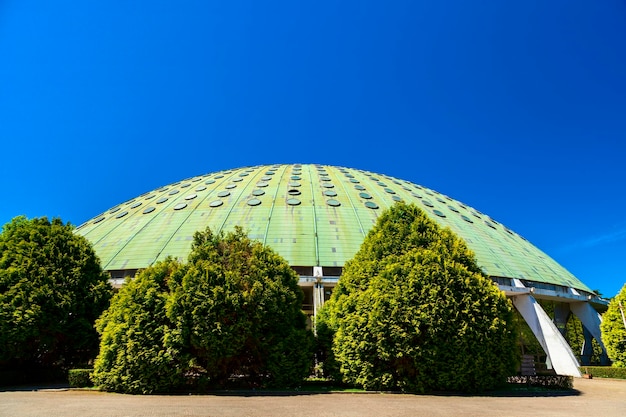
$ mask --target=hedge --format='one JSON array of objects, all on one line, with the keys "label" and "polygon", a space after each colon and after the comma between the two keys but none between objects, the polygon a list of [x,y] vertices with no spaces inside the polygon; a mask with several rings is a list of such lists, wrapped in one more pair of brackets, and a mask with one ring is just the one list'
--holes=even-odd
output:
[{"label": "hedge", "polygon": [[510,384],[522,384],[534,387],[541,387],[551,389],[573,389],[573,377],[560,375],[519,375],[508,377],[507,382]]},{"label": "hedge", "polygon": [[593,377],[605,378],[626,379],[626,368],[619,368],[607,366],[586,366],[580,368],[581,373],[589,375]]},{"label": "hedge", "polygon": [[70,369],[68,373],[68,380],[70,387],[75,388],[91,387],[95,384],[92,381],[91,376],[94,369]]}]

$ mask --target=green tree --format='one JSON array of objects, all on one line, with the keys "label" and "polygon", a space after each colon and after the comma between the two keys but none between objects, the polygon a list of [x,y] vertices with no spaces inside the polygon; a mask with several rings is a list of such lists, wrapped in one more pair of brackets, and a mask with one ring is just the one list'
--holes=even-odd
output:
[{"label": "green tree", "polygon": [[169,298],[169,284],[177,275],[184,274],[184,266],[172,259],[168,259],[140,272],[136,278],[127,280],[118,293],[113,297],[110,307],[97,322],[97,330],[101,334],[100,351],[94,365],[93,382],[104,390],[136,394],[144,394],[174,390],[183,384],[182,366],[180,362],[180,352],[169,345],[168,340],[172,332],[171,322],[166,314],[166,304]]},{"label": "green tree", "polygon": [[24,217],[17,217],[4,226],[0,235],[0,369],[48,368],[64,368],[93,359],[97,351],[98,339],[93,324],[107,306],[111,296],[111,287],[89,242],[73,232],[73,226],[64,223],[59,219],[36,218],[29,220]]},{"label": "green tree", "polygon": [[188,262],[182,264],[170,259],[147,269],[124,285],[96,326],[102,337],[100,352],[95,364],[94,377],[96,383],[107,390],[131,393],[149,393],[175,390],[185,384],[198,388],[243,386],[290,386],[298,384],[310,372],[313,338],[301,309],[302,296],[297,276],[284,260],[268,247],[249,239],[239,227],[231,233],[213,234],[209,229],[195,234]]},{"label": "green tree", "polygon": [[626,329],[622,314],[626,314],[626,285],[624,285],[618,294],[611,299],[607,310],[602,317],[601,330],[603,342],[606,348],[609,357],[613,362],[613,366],[618,367],[626,367]]},{"label": "green tree", "polygon": [[355,257],[346,264],[343,274],[319,321],[323,328],[334,331],[331,349],[323,349],[330,364],[337,363],[344,381],[370,389],[398,389],[415,392],[438,390],[480,391],[496,387],[515,371],[518,359],[512,306],[501,291],[483,275],[466,245],[448,229],[442,229],[414,205],[398,203],[382,214],[374,228],[369,233]]},{"label": "green tree", "polygon": [[225,387],[237,384],[248,386],[290,386],[299,384],[310,371],[313,340],[311,332],[306,329],[306,318],[301,310],[303,294],[298,285],[298,277],[285,261],[267,246],[249,239],[239,227],[232,232],[215,234],[208,230],[195,234],[186,275],[173,287],[169,315],[176,319],[177,339],[181,350],[187,353],[194,370],[208,385]]}]

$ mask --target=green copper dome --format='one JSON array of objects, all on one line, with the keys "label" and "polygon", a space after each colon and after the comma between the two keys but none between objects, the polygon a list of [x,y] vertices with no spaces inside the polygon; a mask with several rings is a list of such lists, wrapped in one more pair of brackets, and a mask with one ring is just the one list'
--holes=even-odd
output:
[{"label": "green copper dome", "polygon": [[105,270],[135,270],[144,268],[168,256],[185,259],[190,250],[193,233],[209,226],[213,231],[228,230],[239,224],[253,238],[268,244],[284,257],[292,267],[341,267],[355,254],[364,238],[382,211],[400,200],[416,204],[441,225],[449,227],[466,241],[476,255],[479,264],[487,275],[496,278],[515,278],[592,292],[589,288],[551,258],[516,233],[476,210],[436,191],[390,176],[350,168],[304,164],[247,167],[212,173],[191,178],[159,188],[110,209],[81,225],[76,231],[92,242]]}]

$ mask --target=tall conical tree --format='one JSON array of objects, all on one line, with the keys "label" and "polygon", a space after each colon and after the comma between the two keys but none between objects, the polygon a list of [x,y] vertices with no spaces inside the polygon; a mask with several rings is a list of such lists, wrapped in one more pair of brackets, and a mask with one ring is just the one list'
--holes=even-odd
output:
[{"label": "tall conical tree", "polygon": [[322,332],[334,332],[332,353],[327,360],[340,366],[339,370],[345,382],[362,386],[367,389],[397,389],[416,392],[435,390],[456,390],[474,392],[492,388],[504,382],[507,376],[513,373],[517,364],[516,333],[513,327],[513,311],[510,303],[496,285],[484,276],[467,246],[448,229],[442,229],[414,205],[398,203],[382,214],[355,257],[346,264],[342,277],[319,319]]},{"label": "tall conical tree", "polygon": [[93,326],[95,321],[108,305],[112,293],[107,274],[103,272],[99,260],[90,244],[85,238],[74,233],[74,226],[57,218],[50,221],[46,217],[30,219],[20,216],[5,224],[0,234],[0,369],[50,368],[61,369],[84,363],[93,358],[97,352],[98,338]]},{"label": "tall conical tree", "polygon": [[613,366],[618,367],[626,367],[626,324],[623,319],[626,315],[626,283],[617,295],[611,299],[607,310],[602,317],[601,329],[603,342],[606,348],[609,357],[613,362]]}]

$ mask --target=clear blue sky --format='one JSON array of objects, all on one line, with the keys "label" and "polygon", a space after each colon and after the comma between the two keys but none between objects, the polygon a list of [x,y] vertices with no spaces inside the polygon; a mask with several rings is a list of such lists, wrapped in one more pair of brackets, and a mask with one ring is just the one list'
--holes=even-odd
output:
[{"label": "clear blue sky", "polygon": [[270,163],[316,163],[348,166],[386,174],[427,186],[481,210],[527,238],[594,289],[613,297],[626,281],[626,1],[484,1],[265,1],[56,1],[0,0],[0,137],[2,141],[0,225],[18,215],[58,217],[77,225],[121,202],[162,185],[188,177],[229,168]]}]

